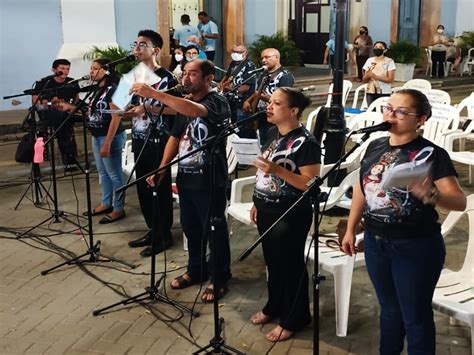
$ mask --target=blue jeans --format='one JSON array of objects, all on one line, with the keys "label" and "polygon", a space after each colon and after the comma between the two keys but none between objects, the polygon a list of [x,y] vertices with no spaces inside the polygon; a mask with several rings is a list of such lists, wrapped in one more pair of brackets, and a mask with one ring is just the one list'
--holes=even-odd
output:
[{"label": "blue jeans", "polygon": [[124,175],[122,169],[122,151],[124,147],[126,139],[126,132],[125,131],[116,134],[112,141],[110,151],[110,156],[104,158],[100,156],[100,148],[105,140],[106,136],[96,137],[93,136],[92,143],[93,152],[98,172],[100,176],[102,197],[101,198],[101,204],[104,206],[113,206],[113,210],[117,212],[123,211],[124,203],[124,194],[122,194],[122,198],[118,198],[119,194],[114,194],[115,190],[124,185],[125,181]]},{"label": "blue jeans", "polygon": [[436,337],[432,306],[432,296],[443,266],[446,255],[444,241],[441,234],[424,236],[413,238],[389,238],[377,236],[365,231],[364,248],[367,270],[376,292],[381,309],[380,318],[380,355],[387,355],[400,354],[403,349],[405,335],[407,336],[408,350],[408,355],[435,355]]}]

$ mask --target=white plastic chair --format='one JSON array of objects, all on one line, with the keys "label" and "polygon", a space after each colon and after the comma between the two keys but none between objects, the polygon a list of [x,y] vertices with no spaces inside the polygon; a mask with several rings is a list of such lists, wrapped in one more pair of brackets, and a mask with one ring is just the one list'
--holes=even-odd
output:
[{"label": "white plastic chair", "polygon": [[[368,106],[366,96],[366,92],[368,84],[365,84],[361,85],[355,90],[354,95],[352,107],[354,109],[358,108],[362,110],[364,110],[368,108]],[[363,95],[360,107],[357,107],[358,100],[359,96],[361,93],[361,91],[363,91]]]},{"label": "white plastic chair", "polygon": [[[344,79],[343,84],[342,102],[342,106],[344,107],[346,103],[347,99],[352,88],[352,82]],[[331,105],[332,95],[328,95],[327,103],[326,103],[325,107],[330,107]],[[334,84],[332,83],[331,83],[328,90],[328,93],[333,93],[333,88]]]},{"label": "white plastic chair", "polygon": [[[318,255],[320,270],[332,273],[334,280],[335,313],[336,327],[336,335],[344,338],[347,334],[348,321],[350,304],[350,298],[352,282],[352,277],[354,268],[364,266],[365,262],[364,253],[361,252],[352,257],[345,254],[338,249],[329,247],[325,243],[327,239],[338,239],[336,234],[329,238],[320,236],[318,239]],[[314,243],[312,243],[309,253],[308,269],[312,270],[314,261]],[[356,245],[358,245],[363,238],[363,233],[356,236]],[[309,237],[306,246],[305,255],[307,255],[311,240]]]},{"label": "white plastic chair", "polygon": [[474,195],[467,196],[467,205],[465,211],[461,212],[452,211],[448,215],[445,221],[442,225],[442,235],[446,236],[461,217],[466,214],[469,220],[469,238],[464,263],[459,271],[453,271],[449,269],[443,269],[434,293],[432,303],[434,309],[455,319],[468,323],[471,329],[471,351],[474,355],[474,256]]},{"label": "white plastic chair", "polygon": [[[131,172],[134,166],[134,155],[132,151],[132,140],[126,140],[124,148],[122,152],[122,170],[126,178],[130,177]],[[135,181],[135,173],[134,171],[132,176],[131,181]]]},{"label": "white plastic chair", "polygon": [[425,51],[427,59],[427,66],[425,75],[428,76],[430,75],[432,67],[431,50],[432,49],[426,48],[425,47]]},{"label": "white plastic chair", "polygon": [[382,96],[384,97],[380,97],[371,103],[369,107],[367,108],[367,112],[371,112],[373,111],[377,112],[382,113],[382,109],[381,107],[387,104],[390,97],[386,96]]},{"label": "white plastic chair", "polygon": [[[350,131],[354,131],[359,129],[376,125],[383,122],[383,115],[381,112],[373,111],[367,111],[353,117],[347,121],[347,129]],[[356,142],[363,134],[352,134],[351,139]],[[375,101],[381,100],[380,98]]]},{"label": "white plastic chair", "polygon": [[430,103],[431,104],[440,103],[450,105],[451,103],[451,98],[449,94],[445,91],[438,89],[431,89],[424,92]]},{"label": "white plastic chair", "polygon": [[469,73],[470,76],[472,74],[472,70],[474,66],[474,48],[470,48],[468,52],[466,64],[464,64],[468,67]]},{"label": "white plastic chair", "polygon": [[431,84],[428,80],[422,79],[411,79],[404,83],[402,86],[403,89],[415,89],[423,92],[429,90],[432,88]]},{"label": "white plastic chair", "polygon": [[423,127],[423,137],[440,146],[445,147],[445,139],[447,135],[458,131],[459,123],[459,113],[453,106],[442,104],[432,104],[432,115],[425,123]]}]

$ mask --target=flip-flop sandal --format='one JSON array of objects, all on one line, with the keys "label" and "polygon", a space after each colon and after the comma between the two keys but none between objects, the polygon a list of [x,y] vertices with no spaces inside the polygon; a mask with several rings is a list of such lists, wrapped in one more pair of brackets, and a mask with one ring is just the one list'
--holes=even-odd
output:
[{"label": "flip-flop sandal", "polygon": [[99,222],[99,224],[107,224],[112,223],[119,220],[123,219],[125,216],[125,212],[122,213],[122,214],[117,217],[114,218],[112,217],[108,214],[103,217]]},{"label": "flip-flop sandal", "polygon": [[251,317],[250,322],[254,325],[262,325],[268,323],[272,320],[272,317],[270,316],[265,315],[262,311],[259,311]]},{"label": "flip-flop sandal", "polygon": [[[111,206],[107,208],[102,210],[96,211],[98,210],[94,209],[91,211],[91,216],[96,216],[98,215],[111,213],[113,210],[113,206],[112,208]],[[87,217],[88,215],[88,211],[86,211],[82,213],[82,215]]]},{"label": "flip-flop sandal", "polygon": [[[215,295],[214,288],[207,287],[203,293],[201,297],[201,300],[206,303],[212,303],[214,300]],[[219,288],[217,295],[217,299],[220,300],[228,291],[228,285],[224,285]],[[211,299],[207,299],[209,295],[213,295]]]}]

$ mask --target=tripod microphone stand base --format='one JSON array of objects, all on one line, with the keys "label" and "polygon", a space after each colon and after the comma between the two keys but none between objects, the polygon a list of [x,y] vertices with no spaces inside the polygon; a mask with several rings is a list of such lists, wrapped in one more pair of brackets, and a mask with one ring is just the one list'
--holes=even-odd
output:
[{"label": "tripod microphone stand base", "polygon": [[176,301],[170,299],[164,296],[160,293],[158,289],[161,279],[151,287],[146,287],[144,292],[113,304],[100,309],[95,310],[91,313],[95,316],[99,315],[105,311],[120,305],[128,305],[133,303],[137,303],[139,304],[147,300],[154,302],[156,301],[171,305],[178,310],[182,312],[187,312],[191,314],[195,317],[199,317],[199,313],[183,305]]},{"label": "tripod microphone stand base", "polygon": [[[201,348],[194,352],[193,351],[193,355],[202,353],[211,354],[229,354],[227,355],[234,354],[243,355],[244,353],[240,351],[225,344],[225,340],[219,335],[219,336],[212,338],[207,346]],[[221,334],[223,329],[224,318],[219,318],[218,326],[219,330],[219,334]]]},{"label": "tripod microphone stand base", "polygon": [[[100,251],[100,245],[102,241],[98,240],[95,245],[94,245],[86,252],[72,259],[68,260],[53,267],[47,270],[41,271],[40,275],[45,275],[54,270],[65,265],[69,265],[86,263],[103,262],[116,262],[124,265],[133,269],[137,266],[136,265],[130,264],[112,257],[104,255]],[[87,260],[80,260],[88,256],[90,258]]]}]

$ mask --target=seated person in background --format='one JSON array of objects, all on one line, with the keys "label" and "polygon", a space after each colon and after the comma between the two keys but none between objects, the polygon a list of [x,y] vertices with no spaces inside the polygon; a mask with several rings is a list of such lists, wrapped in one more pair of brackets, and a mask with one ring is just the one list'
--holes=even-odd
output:
[{"label": "seated person in background", "polygon": [[185,54],[185,58],[186,62],[188,62],[194,59],[207,59],[206,56],[206,54],[202,51],[200,51],[197,45],[188,45],[190,46],[186,47]]},{"label": "seated person in background", "polygon": [[185,54],[186,48],[181,46],[174,49],[172,58],[171,63],[169,69],[175,76],[179,83],[182,77],[182,73],[184,68],[184,64],[186,63],[185,58]]},{"label": "seated person in background", "polygon": [[[243,110],[243,103],[255,90],[256,81],[254,77],[246,81],[249,77],[249,72],[255,69],[255,66],[248,57],[248,52],[246,46],[242,44],[235,44],[232,48],[231,56],[232,60],[224,77],[218,85],[218,90],[224,94],[228,100],[231,108],[232,120],[234,122],[242,120],[249,116]],[[247,127],[242,127],[238,133],[241,138],[256,138],[256,131]],[[245,80],[246,84],[242,84]]]},{"label": "seated person in background", "polygon": [[[448,41],[448,45],[446,53],[446,59],[447,61],[452,63],[452,71],[457,71],[457,69],[462,60],[461,51],[459,47],[455,45],[455,43],[454,39],[449,39]],[[460,71],[459,74],[461,73]]]}]

